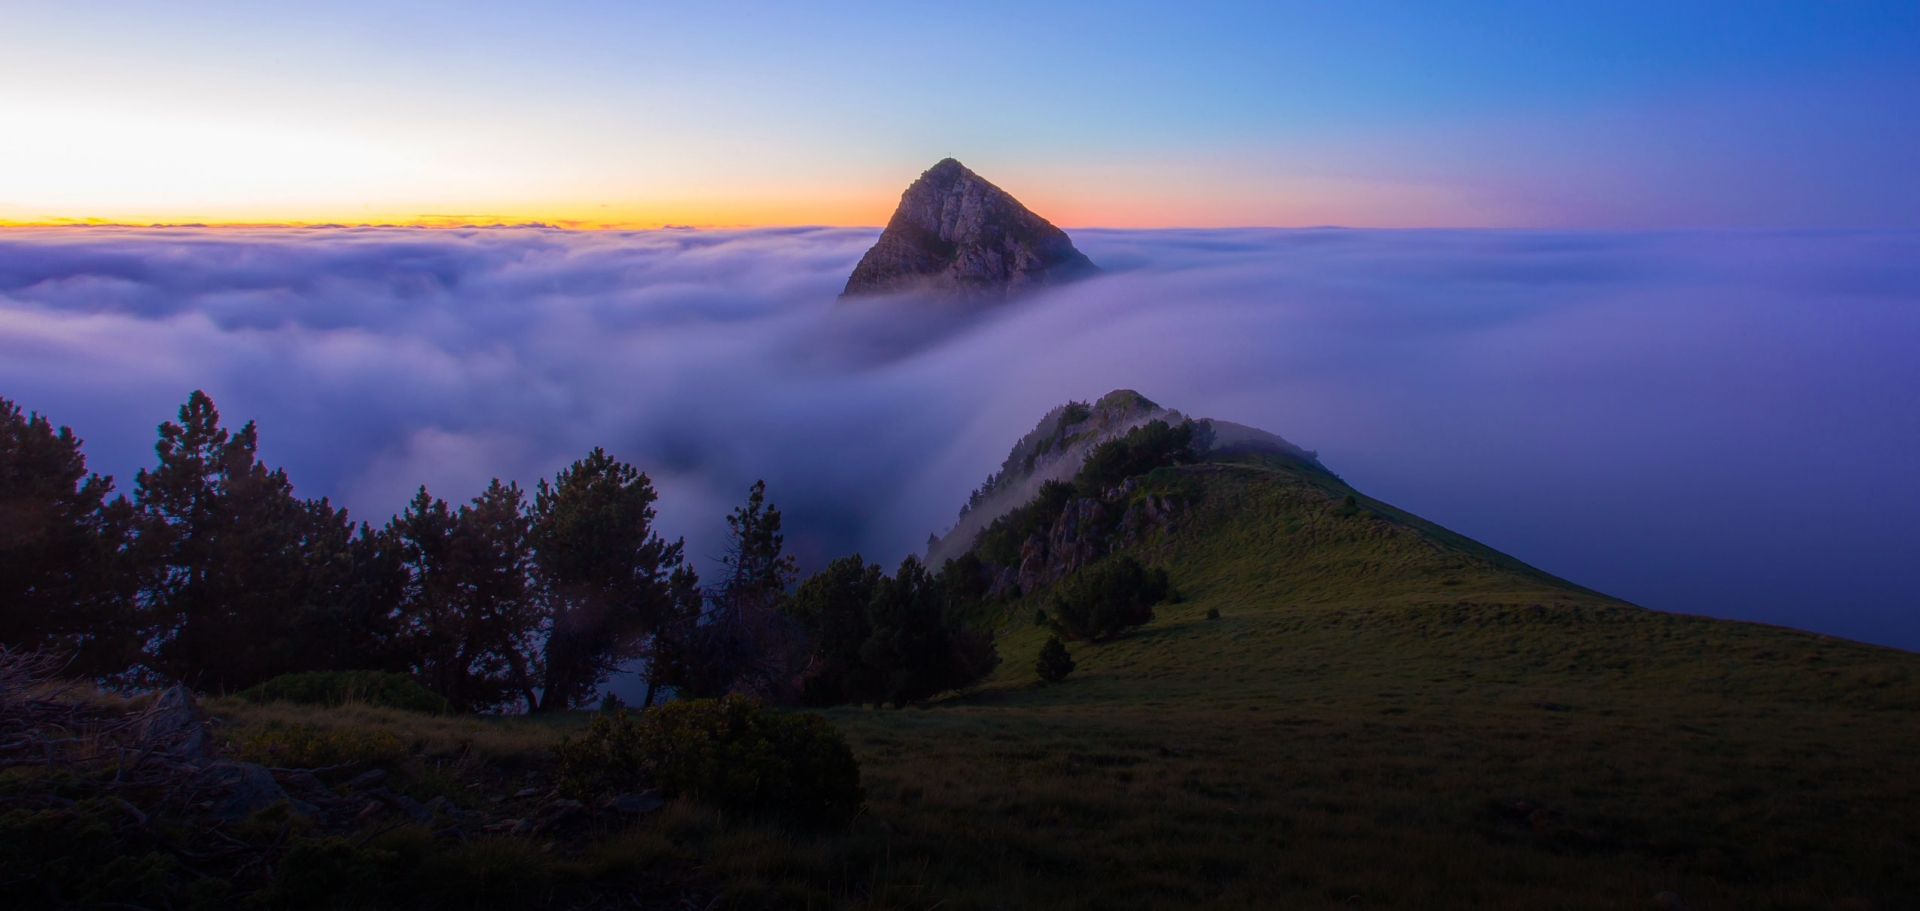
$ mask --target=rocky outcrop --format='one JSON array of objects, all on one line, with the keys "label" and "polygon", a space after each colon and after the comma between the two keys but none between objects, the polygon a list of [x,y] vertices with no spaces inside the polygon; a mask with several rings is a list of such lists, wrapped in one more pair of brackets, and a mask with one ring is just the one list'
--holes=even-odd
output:
[{"label": "rocky outcrop", "polygon": [[930,535],[927,552],[928,565],[937,567],[971,548],[979,532],[1001,515],[1030,501],[1045,481],[1070,481],[1088,455],[1099,444],[1124,435],[1133,428],[1156,419],[1177,423],[1184,418],[1179,412],[1163,408],[1133,390],[1113,391],[1092,404],[1070,402],[1049,411],[1033,430],[1016,443],[1000,467],[969,498],[956,523],[944,536]]},{"label": "rocky outcrop", "polygon": [[184,686],[176,685],[160,693],[133,726],[136,740],[143,748],[193,761],[209,759],[212,745],[208,718],[191,692]]},{"label": "rocky outcrop", "polygon": [[[1181,412],[1163,407],[1130,389],[1112,391],[1091,405],[1075,401],[1052,409],[1014,446],[998,470],[970,495],[954,526],[943,535],[929,535],[926,564],[935,568],[973,548],[979,534],[998,518],[1031,501],[1046,481],[1071,481],[1095,447],[1156,419],[1175,425],[1189,418]],[[1214,419],[1196,418],[1207,444],[1200,447],[1210,460],[1249,453],[1275,453],[1318,466],[1317,455],[1278,436],[1249,426]]]},{"label": "rocky outcrop", "polygon": [[1026,208],[1014,198],[949,157],[929,169],[906,190],[884,233],[853,270],[841,297],[916,293],[983,301],[996,301],[1021,291],[1070,281],[1099,271],[1072,243],[1066,233]]},{"label": "rocky outcrop", "polygon": [[[219,760],[202,767],[194,783],[212,795],[208,808],[208,818],[220,822],[233,822],[246,819],[253,813],[290,798],[269,769],[256,763]],[[311,818],[318,815],[318,809],[303,802],[292,802],[292,808],[297,813]]]},{"label": "rocky outcrop", "polygon": [[990,593],[996,596],[1035,591],[1056,583],[1072,573],[1124,547],[1147,540],[1154,532],[1172,532],[1186,506],[1172,497],[1148,493],[1136,496],[1137,479],[1131,479],[1102,498],[1083,498],[1070,501],[1045,535],[1033,535],[1023,544],[1018,567],[997,567],[991,570],[993,582]]}]

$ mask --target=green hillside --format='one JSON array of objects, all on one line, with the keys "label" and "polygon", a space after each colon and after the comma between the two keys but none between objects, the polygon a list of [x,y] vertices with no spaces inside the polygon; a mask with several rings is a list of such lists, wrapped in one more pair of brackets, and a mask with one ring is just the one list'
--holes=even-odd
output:
[{"label": "green hillside", "polygon": [[[722,733],[681,725],[649,742],[688,758],[677,781],[725,780],[704,790],[639,775],[615,746],[645,740],[622,720],[717,705],[690,701],[647,714],[458,715],[401,687],[372,699],[374,676],[302,675],[210,702],[212,755],[256,764],[308,808],[280,800],[217,829],[191,822],[211,803],[150,799],[152,823],[120,795],[208,786],[166,777],[195,766],[154,764],[143,739],[117,753],[67,727],[95,716],[18,697],[0,709],[52,718],[14,745],[64,744],[71,769],[1,768],[0,893],[40,882],[38,907],[914,909],[956,911],[1236,908],[1863,910],[1920,907],[1920,655],[1777,627],[1646,610],[1565,581],[1352,489],[1303,449],[1238,424],[1219,437],[1140,397],[1116,396],[1051,412],[974,498],[971,532],[939,543],[965,552],[922,589],[975,592],[926,609],[935,625],[990,630],[1001,661],[983,682],[907,708],[827,708],[858,763],[863,805],[846,788],[829,825],[706,797],[768,790],[784,768],[849,768],[839,745],[788,767],[777,743],[836,744],[825,726],[771,709]],[[1126,557],[1151,591],[1171,590],[1149,621],[1110,639],[1069,642],[1074,668],[1061,682],[1041,683],[1036,666],[1044,642],[1069,627],[1039,624],[1038,612]],[[121,730],[168,697],[95,695],[96,733]],[[59,690],[20,671],[22,658],[0,653],[0,691]],[[711,753],[712,743],[795,721],[815,735],[766,734]],[[773,608],[797,617],[810,581]],[[123,782],[123,762],[158,782]]]},{"label": "green hillside", "polygon": [[922,710],[833,712],[854,741],[869,780],[871,816],[885,825],[903,907],[1187,908],[1191,907],[1644,908],[1669,891],[1691,908],[1902,908],[1919,896],[1920,656],[1793,630],[1650,611],[1591,592],[1362,495],[1310,462],[1270,454],[1157,470],[1146,486],[1192,497],[1187,519],[1126,549],[1168,570],[1183,602],[1160,605],[1156,621],[1112,643],[1073,646],[1078,668],[1063,684],[1040,685],[1033,668],[1046,632],[1032,625],[1033,595],[1006,610],[1000,670],[979,690]]}]

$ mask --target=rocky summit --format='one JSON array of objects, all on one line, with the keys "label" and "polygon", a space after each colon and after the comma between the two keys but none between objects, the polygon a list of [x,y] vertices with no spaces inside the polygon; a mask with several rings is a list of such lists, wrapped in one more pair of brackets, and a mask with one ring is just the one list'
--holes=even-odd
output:
[{"label": "rocky summit", "polygon": [[1063,283],[1098,272],[1097,267],[1073,245],[1067,234],[1031,211],[1007,193],[949,157],[926,171],[906,190],[885,231],[852,272],[842,297],[917,293],[991,302],[1034,288]]}]

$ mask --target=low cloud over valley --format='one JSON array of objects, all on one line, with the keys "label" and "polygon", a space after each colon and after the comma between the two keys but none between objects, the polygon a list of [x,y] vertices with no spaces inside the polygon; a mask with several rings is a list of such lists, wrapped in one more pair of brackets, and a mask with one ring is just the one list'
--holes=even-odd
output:
[{"label": "low cloud over valley", "polygon": [[835,300],[875,232],[867,229],[605,232],[545,230],[70,228],[0,232],[0,393],[77,430],[96,469],[115,474],[123,491],[152,454],[153,431],[195,387],[208,389],[231,424],[258,420],[267,462],[287,466],[301,494],[326,496],[379,523],[420,484],[449,499],[470,498],[494,475],[532,484],[598,444],[649,472],[663,492],[661,526],[700,554],[717,554],[721,516],[762,476],[788,515],[790,543],[809,566],[852,549],[891,563],[949,525],[966,494],[1051,405],[1127,386],[1183,411],[1262,426],[1310,448],[1356,486],[1573,580],[1653,607],[1774,621],[1919,647],[1917,532],[1901,518],[1920,508],[1920,365],[1920,235],[1912,233],[1636,233],[1290,230],[1072,231],[1104,275],[993,309],[965,312],[901,303]]}]

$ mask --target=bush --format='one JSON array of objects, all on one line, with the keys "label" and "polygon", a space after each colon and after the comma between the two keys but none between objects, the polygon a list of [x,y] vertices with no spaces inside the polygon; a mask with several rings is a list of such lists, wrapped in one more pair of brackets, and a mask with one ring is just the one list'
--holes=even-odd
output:
[{"label": "bush", "polygon": [[234,758],[264,765],[291,768],[320,768],[352,762],[386,765],[396,763],[408,756],[407,746],[399,737],[386,730],[352,727],[329,729],[307,724],[284,724],[280,722],[268,722],[258,728],[243,732],[233,746]]},{"label": "bush", "polygon": [[1196,462],[1211,444],[1211,428],[1188,420],[1171,426],[1161,419],[1132,429],[1124,436],[1099,444],[1087,457],[1075,478],[1075,487],[1081,497],[1099,497],[1128,478],[1143,475],[1157,468]]},{"label": "bush", "polygon": [[317,671],[282,675],[242,691],[239,695],[250,702],[263,703],[279,701],[303,705],[336,706],[351,702],[433,714],[443,714],[452,710],[447,700],[427,689],[406,675],[381,671],[356,670],[352,671]]},{"label": "bush", "polygon": [[858,766],[843,736],[820,714],[779,712],[742,696],[672,702],[637,713],[623,711],[595,716],[579,739],[565,738],[554,748],[563,792],[576,799],[635,790],[651,784],[724,810],[783,816],[805,823],[830,824],[849,821],[863,800]]},{"label": "bush", "polygon": [[1036,668],[1037,672],[1041,679],[1049,683],[1056,683],[1065,679],[1077,666],[1058,637],[1050,637],[1040,651]]},{"label": "bush", "polygon": [[1169,587],[1167,573],[1161,569],[1149,569],[1128,554],[1107,558],[1076,571],[1059,585],[1051,598],[1053,625],[1056,630],[1071,639],[1098,641],[1112,638],[1126,629],[1150,622],[1154,617],[1152,607],[1166,597]]}]

